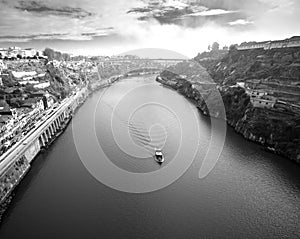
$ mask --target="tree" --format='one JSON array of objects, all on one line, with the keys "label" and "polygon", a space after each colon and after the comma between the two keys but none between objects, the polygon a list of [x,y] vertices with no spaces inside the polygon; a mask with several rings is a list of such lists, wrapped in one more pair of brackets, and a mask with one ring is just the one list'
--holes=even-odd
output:
[{"label": "tree", "polygon": [[65,53],[63,53],[62,56],[63,60],[66,61],[70,61],[71,58],[69,54]]},{"label": "tree", "polygon": [[234,52],[237,51],[237,45],[230,45],[229,50],[230,52]]},{"label": "tree", "polygon": [[208,46],[208,51],[211,51],[211,45]]},{"label": "tree", "polygon": [[26,84],[25,89],[26,92],[34,92],[37,90],[32,86],[34,85],[28,84]]},{"label": "tree", "polygon": [[57,51],[55,51],[54,54],[54,59],[57,60],[61,61],[62,59],[62,53]]},{"label": "tree", "polygon": [[52,61],[55,57],[55,51],[54,50],[50,48],[46,48],[44,51],[44,55],[47,56],[49,61]]},{"label": "tree", "polygon": [[215,42],[212,44],[212,51],[218,51],[219,49],[219,43]]}]

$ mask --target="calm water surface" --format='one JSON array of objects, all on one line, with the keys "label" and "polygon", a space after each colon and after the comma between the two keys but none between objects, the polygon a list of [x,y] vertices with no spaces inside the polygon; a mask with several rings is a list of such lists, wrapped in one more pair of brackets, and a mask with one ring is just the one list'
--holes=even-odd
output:
[{"label": "calm water surface", "polygon": [[[116,84],[106,91],[94,93],[78,111],[73,120],[74,125],[84,134],[89,117],[95,117],[96,134],[101,145],[113,163],[121,168],[134,172],[148,172],[161,169],[153,159],[153,149],[162,147],[166,157],[166,166],[175,155],[180,143],[189,151],[189,142],[179,142],[180,134],[187,133],[193,137],[196,133],[193,127],[185,127],[185,132],[180,132],[181,127],[177,116],[171,109],[181,110],[182,114],[179,118],[183,123],[193,118],[190,122],[197,121],[200,133],[199,148],[193,163],[183,176],[169,186],[161,190],[144,194],[131,194],[114,190],[98,182],[85,168],[77,153],[73,138],[71,124],[65,132],[50,148],[47,152],[39,155],[35,161],[32,168],[15,192],[15,196],[0,228],[0,239],[23,238],[300,238],[300,167],[293,162],[264,151],[258,145],[250,143],[234,133],[232,129],[228,129],[225,146],[216,167],[204,180],[197,179],[198,172],[210,141],[210,119],[200,115],[195,107],[182,96],[171,90],[163,87],[154,81],[154,77],[130,78]],[[121,104],[114,113],[117,133],[125,129],[130,135],[133,142],[127,142],[125,137],[119,139],[123,146],[133,145],[131,152],[142,155],[142,159],[125,154],[115,141],[110,126],[112,113],[119,101],[129,89],[135,89]],[[133,114],[129,104],[152,102],[153,98],[169,107],[162,107],[152,103],[146,107],[140,107]]]}]

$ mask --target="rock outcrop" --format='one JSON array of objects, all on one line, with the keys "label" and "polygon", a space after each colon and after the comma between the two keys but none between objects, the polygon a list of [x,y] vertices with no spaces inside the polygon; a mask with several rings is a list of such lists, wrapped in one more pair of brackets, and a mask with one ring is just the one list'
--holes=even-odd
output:
[{"label": "rock outcrop", "polygon": [[[249,62],[250,59],[256,59],[257,52],[237,52],[231,52],[222,59],[214,62],[209,68],[209,74],[212,78],[208,80],[207,75],[201,67],[198,76],[191,79],[189,72],[183,73],[183,67],[182,63],[163,72],[157,77],[157,81],[174,89],[188,98],[193,100],[199,109],[206,115],[214,117],[226,119],[229,125],[245,138],[261,144],[267,149],[300,163],[300,115],[293,111],[286,109],[284,110],[279,107],[269,108],[256,108],[251,103],[249,93],[245,89],[234,85],[240,81],[244,81],[256,75],[259,78],[269,77],[273,74],[262,73],[263,70],[269,72],[269,68],[258,67],[256,61]],[[275,67],[273,63],[274,69],[281,69],[282,75],[289,71],[290,76],[294,76],[295,72],[286,70],[291,66],[286,64],[287,58],[276,63]],[[222,113],[222,107],[218,99],[218,93],[221,97],[225,108],[226,118]],[[192,63],[186,62],[186,71],[189,71],[189,67]],[[207,83],[214,81],[218,84],[207,86]],[[297,80],[290,78],[293,82]]]}]

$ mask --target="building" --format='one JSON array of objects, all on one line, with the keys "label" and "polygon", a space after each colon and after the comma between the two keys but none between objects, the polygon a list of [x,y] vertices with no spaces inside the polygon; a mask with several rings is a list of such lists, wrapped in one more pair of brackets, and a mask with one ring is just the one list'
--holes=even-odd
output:
[{"label": "building", "polygon": [[2,61],[4,60],[0,60],[0,72],[6,69],[7,69],[7,65]]},{"label": "building", "polygon": [[42,82],[34,85],[34,88],[39,89],[44,89],[50,87],[50,82],[48,81],[46,82]]},{"label": "building", "polygon": [[4,48],[0,48],[0,59],[15,59],[19,58],[28,59],[36,58],[36,57],[45,59],[48,57],[44,56],[43,52],[32,48],[21,49],[20,47],[10,47],[6,49]]},{"label": "building", "polygon": [[251,98],[260,98],[268,95],[268,93],[264,90],[257,89],[250,91],[250,94]]},{"label": "building", "polygon": [[8,58],[17,58],[19,54],[21,57],[22,51],[21,53],[21,48],[19,47],[9,47],[8,50]]},{"label": "building", "polygon": [[276,48],[298,47],[300,47],[300,36],[295,36],[293,37],[288,39],[282,40],[273,41],[255,42],[245,42],[241,44],[238,46],[237,47],[238,50],[242,50],[261,49],[268,50]]},{"label": "building", "polygon": [[0,86],[3,86],[2,75],[2,71],[5,69],[7,69],[7,67],[1,59],[0,62]]},{"label": "building", "polygon": [[28,49],[24,49],[22,52],[22,57],[25,58],[32,58],[36,56],[37,56],[37,50],[36,50],[32,48],[26,48]]},{"label": "building", "polygon": [[266,90],[260,89],[253,89],[246,92],[250,95],[250,102],[252,103],[253,107],[262,108],[274,108],[274,107],[277,102],[277,98],[270,95],[269,94]]},{"label": "building", "polygon": [[37,76],[37,72],[36,71],[24,72],[26,71],[19,72],[13,71],[11,72],[13,76],[13,77],[17,79],[17,80],[24,81],[28,81],[33,79],[33,77]]},{"label": "building", "polygon": [[5,59],[3,58],[8,57],[8,49],[0,48],[0,59]]},{"label": "building", "polygon": [[274,108],[274,107],[276,103],[276,99],[274,98],[269,97],[267,98],[261,98],[251,97],[250,100],[253,106],[253,107],[260,108]]}]

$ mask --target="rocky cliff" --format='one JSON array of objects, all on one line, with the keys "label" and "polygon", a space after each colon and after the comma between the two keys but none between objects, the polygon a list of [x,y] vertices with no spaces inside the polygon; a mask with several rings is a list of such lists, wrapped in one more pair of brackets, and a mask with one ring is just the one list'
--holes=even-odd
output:
[{"label": "rocky cliff", "polygon": [[[217,95],[220,94],[226,111],[226,119],[229,125],[233,127],[237,132],[247,139],[262,144],[267,149],[300,163],[300,115],[288,107],[283,108],[278,106],[272,108],[254,107],[250,100],[250,95],[244,88],[234,85],[238,82],[244,82],[250,79],[273,79],[274,77],[284,79],[297,90],[297,84],[300,83],[295,66],[300,55],[297,51],[289,49],[285,50],[280,49],[276,54],[276,49],[265,53],[266,57],[261,57],[261,50],[241,52],[235,50],[228,53],[224,58],[210,62],[206,66],[211,79],[207,78],[208,73],[202,70],[205,63],[201,62],[200,70],[197,77],[191,78],[189,72],[183,74],[183,65],[173,67],[161,73],[157,80],[163,84],[171,87],[187,97],[193,100],[197,106],[204,114],[213,117],[225,118],[222,114]],[[216,82],[216,84],[207,88],[207,82]],[[190,71],[189,66],[192,62],[186,62],[186,71]],[[266,66],[266,61],[270,60],[272,55],[271,63]],[[277,70],[276,74],[271,72]],[[210,107],[207,107],[209,101]]]},{"label": "rocky cliff", "polygon": [[268,80],[270,82],[276,83],[281,82],[288,85],[300,86],[300,48],[287,48],[266,50],[262,49],[239,51],[233,47],[226,56],[214,61],[198,61],[203,66],[207,69],[214,81],[223,85],[233,85],[237,82],[241,81],[243,82],[254,79]]}]

